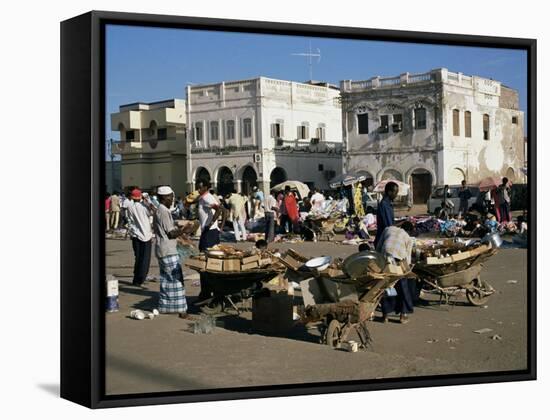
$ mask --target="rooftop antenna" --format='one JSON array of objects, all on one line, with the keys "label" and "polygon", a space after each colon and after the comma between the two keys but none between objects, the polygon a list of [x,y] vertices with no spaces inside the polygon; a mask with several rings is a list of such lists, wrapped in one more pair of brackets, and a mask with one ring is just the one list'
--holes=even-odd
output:
[{"label": "rooftop antenna", "polygon": [[321,52],[319,48],[316,48],[317,52],[315,54],[312,50],[311,41],[309,43],[309,52],[305,53],[293,53],[290,55],[297,56],[301,56],[308,57],[309,63],[309,67],[310,79],[308,80],[312,81],[313,79],[313,57],[317,57],[317,64],[319,64],[321,60]]}]

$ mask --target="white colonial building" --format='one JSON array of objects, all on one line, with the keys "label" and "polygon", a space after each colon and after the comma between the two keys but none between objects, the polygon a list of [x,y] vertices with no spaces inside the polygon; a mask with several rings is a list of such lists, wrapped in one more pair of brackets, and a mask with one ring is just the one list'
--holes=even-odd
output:
[{"label": "white colonial building", "polygon": [[458,184],[464,179],[471,185],[488,176],[507,177],[513,181],[521,181],[520,171],[524,164],[523,130],[524,114],[519,109],[518,91],[503,86],[500,82],[475,76],[468,76],[442,68],[421,74],[402,74],[396,77],[381,78],[377,77],[362,81],[345,80],[341,82],[344,153],[344,172],[362,172],[373,182],[393,178],[407,182],[412,186],[413,198],[416,203],[425,202],[433,185]]},{"label": "white colonial building", "polygon": [[115,144],[114,152],[121,155],[122,187],[137,186],[150,190],[158,185],[171,184],[178,196],[194,190],[199,179],[208,179],[221,194],[231,190],[248,192],[252,186],[258,186],[267,193],[272,185],[291,179],[328,189],[328,180],[342,172],[342,115],[337,87],[318,82],[300,83],[259,77],[254,79],[203,85],[188,86],[186,101],[176,99],[153,103],[138,103],[121,106],[119,112],[111,115],[112,131],[119,131],[121,140]]},{"label": "white colonial building", "polygon": [[137,186],[145,190],[154,190],[156,186],[168,184],[181,193],[186,189],[186,150],[187,146],[185,128],[185,102],[181,98],[152,103],[137,103],[120,106],[118,113],[111,114],[111,130],[120,132],[120,142],[113,143],[113,152],[121,155],[121,183],[123,188]]},{"label": "white colonial building", "polygon": [[266,192],[275,184],[290,179],[297,180],[328,189],[328,180],[342,170],[342,128],[338,88],[322,83],[299,83],[260,77],[255,79],[187,86],[187,122],[189,129],[189,144],[187,174],[190,189],[199,179],[208,179],[221,194],[232,189],[248,192],[251,186],[257,185]]}]

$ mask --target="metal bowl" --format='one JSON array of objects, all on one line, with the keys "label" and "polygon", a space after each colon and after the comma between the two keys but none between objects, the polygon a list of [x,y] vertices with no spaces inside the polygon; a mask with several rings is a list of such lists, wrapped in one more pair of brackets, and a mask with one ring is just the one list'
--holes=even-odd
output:
[{"label": "metal bowl", "polygon": [[305,264],[305,266],[311,269],[315,269],[319,271],[322,271],[326,269],[329,265],[332,259],[332,257],[328,256],[321,256],[323,257],[318,257],[308,260]]},{"label": "metal bowl", "polygon": [[500,248],[500,247],[503,243],[503,241],[499,233],[488,233],[482,238],[481,242],[485,244],[490,244],[494,248]]},{"label": "metal bowl", "polygon": [[383,255],[375,251],[364,251],[359,253],[353,254],[346,258],[343,262],[343,269],[346,274],[352,278],[358,278],[366,275],[367,272],[372,270],[372,264],[376,265],[381,271],[384,269],[386,263]]}]

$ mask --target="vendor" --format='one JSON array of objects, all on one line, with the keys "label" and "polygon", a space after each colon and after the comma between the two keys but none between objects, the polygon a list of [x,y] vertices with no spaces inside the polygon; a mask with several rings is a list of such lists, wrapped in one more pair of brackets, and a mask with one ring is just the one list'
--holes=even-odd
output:
[{"label": "vendor", "polygon": [[[405,259],[410,266],[411,258],[413,244],[413,240],[410,236],[414,228],[412,222],[406,221],[400,227],[392,226],[385,228],[376,247],[377,251],[386,257],[391,257],[398,263]],[[409,314],[413,313],[414,309],[414,302],[416,295],[416,279],[404,278],[399,280],[395,286],[397,296],[384,296],[381,301],[382,317],[382,322],[388,322],[388,316],[392,311],[400,315],[400,322],[403,324],[409,322]]]},{"label": "vendor", "polygon": [[158,260],[160,275],[159,308],[159,313],[178,313],[181,318],[187,318],[187,303],[185,294],[183,274],[177,249],[177,244],[176,239],[184,233],[183,228],[177,228],[174,223],[170,210],[174,202],[174,191],[168,186],[160,186],[157,191],[159,202],[159,206],[154,216],[154,229],[156,237],[156,247],[155,249]]},{"label": "vendor", "polygon": [[378,205],[376,218],[377,224],[377,230],[374,244],[377,245],[385,229],[394,224],[394,217],[393,202],[397,196],[399,189],[398,184],[390,181],[385,185],[384,196]]}]

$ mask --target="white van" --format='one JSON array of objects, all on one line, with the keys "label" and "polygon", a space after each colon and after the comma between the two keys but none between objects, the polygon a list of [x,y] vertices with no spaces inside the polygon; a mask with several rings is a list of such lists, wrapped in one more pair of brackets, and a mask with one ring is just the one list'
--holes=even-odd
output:
[{"label": "white van", "polygon": [[[427,204],[427,210],[429,214],[439,215],[442,207],[444,186],[434,186]],[[452,202],[454,206],[450,211],[450,215],[457,215],[459,211],[460,201],[458,194],[461,185],[449,185],[449,195],[448,200]],[[468,208],[472,206],[476,201],[479,194],[479,188],[476,186],[468,186],[468,187],[473,196],[468,201]]]}]

